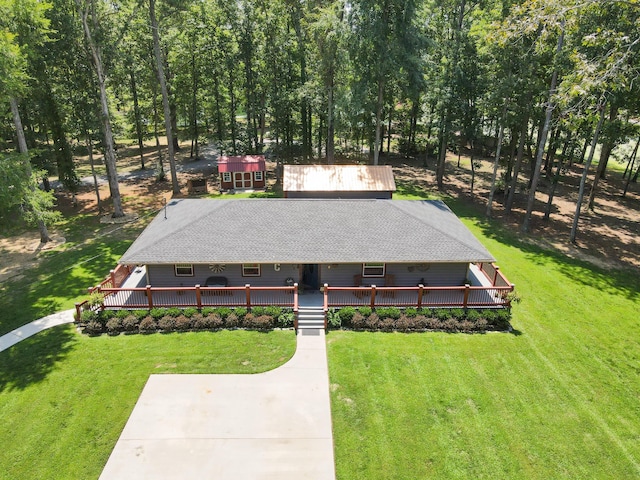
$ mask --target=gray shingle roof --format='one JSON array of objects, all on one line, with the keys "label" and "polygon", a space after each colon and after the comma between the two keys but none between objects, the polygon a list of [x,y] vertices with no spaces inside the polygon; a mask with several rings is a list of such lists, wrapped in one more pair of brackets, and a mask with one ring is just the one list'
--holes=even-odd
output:
[{"label": "gray shingle roof", "polygon": [[167,205],[167,220],[161,211],[120,259],[122,264],[222,263],[274,263],[457,262],[494,261],[493,257],[442,201],[279,199],[216,200],[212,199],[177,199]]}]

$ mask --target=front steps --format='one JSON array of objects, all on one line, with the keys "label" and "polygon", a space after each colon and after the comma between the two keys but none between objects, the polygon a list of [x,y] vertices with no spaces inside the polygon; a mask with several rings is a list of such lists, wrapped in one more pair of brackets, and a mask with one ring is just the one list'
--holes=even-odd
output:
[{"label": "front steps", "polygon": [[298,329],[325,329],[325,315],[323,306],[299,306],[298,315]]}]

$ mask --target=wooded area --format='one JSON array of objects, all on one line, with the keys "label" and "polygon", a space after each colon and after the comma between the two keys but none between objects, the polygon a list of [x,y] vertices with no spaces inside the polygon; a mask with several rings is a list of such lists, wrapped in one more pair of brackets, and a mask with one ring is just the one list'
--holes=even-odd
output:
[{"label": "wooded area", "polygon": [[[472,173],[477,159],[491,157],[495,163],[485,213],[491,217],[495,191],[505,192],[505,213],[510,212],[517,191],[529,196],[521,229],[527,233],[542,177],[547,177],[545,218],[551,213],[555,189],[568,166],[583,164],[583,176],[575,192],[576,206],[570,240],[575,242],[582,204],[592,209],[612,154],[624,163],[625,195],[640,175],[639,81],[640,5],[637,0],[235,0],[104,1],[100,0],[0,0],[0,208],[4,217],[19,212],[39,226],[43,243],[48,237],[46,225],[55,220],[52,195],[46,193],[49,175],[57,176],[67,191],[75,194],[80,184],[74,160],[75,152],[100,152],[106,165],[114,217],[124,215],[117,177],[117,156],[114,138],[135,138],[140,150],[140,168],[153,168],[159,181],[166,176],[160,137],[168,138],[167,160],[173,193],[180,192],[174,159],[179,139],[192,141],[190,156],[197,160],[202,143],[216,144],[222,154],[268,153],[281,161],[349,162],[365,153],[374,165],[395,154],[424,160],[424,165],[435,166],[437,188],[447,189],[446,151],[470,156]],[[159,152],[157,165],[144,165],[143,143],[154,139]]]}]

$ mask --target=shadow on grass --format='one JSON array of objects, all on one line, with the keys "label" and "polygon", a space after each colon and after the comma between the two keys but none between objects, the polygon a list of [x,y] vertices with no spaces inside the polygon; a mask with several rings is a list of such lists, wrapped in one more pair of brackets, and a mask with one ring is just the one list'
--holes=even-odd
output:
[{"label": "shadow on grass", "polygon": [[71,308],[73,299],[81,298],[87,293],[87,288],[100,282],[116,264],[117,259],[126,249],[131,242],[127,240],[106,239],[82,246],[82,248],[56,252],[44,259],[37,268],[26,272],[25,278],[6,284],[0,294],[0,311],[11,312],[13,314],[4,316],[0,322],[0,335],[20,326],[65,308]]},{"label": "shadow on grass", "polygon": [[585,261],[572,258],[562,253],[533,244],[527,241],[527,237],[521,238],[496,222],[489,221],[478,211],[461,201],[454,199],[447,199],[447,203],[459,217],[474,220],[485,236],[505,245],[517,248],[525,254],[527,259],[538,266],[554,268],[573,282],[612,294],[625,296],[628,300],[640,301],[640,277],[637,272],[630,270],[605,270]]},{"label": "shadow on grass", "polygon": [[53,370],[57,362],[62,361],[73,348],[77,341],[72,329],[67,325],[52,328],[39,333],[16,344],[3,352],[0,352],[0,392],[15,390],[23,390],[29,386],[41,382]]}]

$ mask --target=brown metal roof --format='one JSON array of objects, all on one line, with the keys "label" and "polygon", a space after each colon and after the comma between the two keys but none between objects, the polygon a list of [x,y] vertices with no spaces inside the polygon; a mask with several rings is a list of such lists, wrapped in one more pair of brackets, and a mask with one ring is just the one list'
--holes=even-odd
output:
[{"label": "brown metal roof", "polygon": [[217,163],[219,172],[247,172],[264,171],[266,170],[265,163],[265,157],[262,155],[247,155],[245,156],[223,156],[218,159]]},{"label": "brown metal roof", "polygon": [[284,165],[283,192],[290,192],[353,191],[387,191],[391,192],[396,191],[396,185],[394,179],[392,168],[388,166],[352,165]]}]

